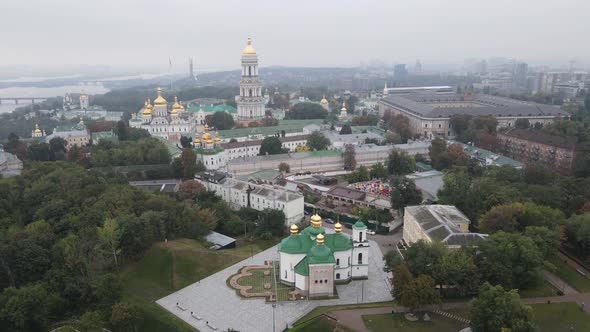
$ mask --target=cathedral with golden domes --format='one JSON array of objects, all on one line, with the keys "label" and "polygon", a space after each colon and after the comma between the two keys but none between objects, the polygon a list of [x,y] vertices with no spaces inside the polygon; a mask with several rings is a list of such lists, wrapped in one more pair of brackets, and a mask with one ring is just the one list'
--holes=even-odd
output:
[{"label": "cathedral with golden domes", "polygon": [[342,232],[342,225],[338,221],[334,226],[335,233],[327,234],[322,224],[322,219],[317,213],[311,217],[311,226],[307,227],[300,232],[297,225],[293,224],[290,228],[290,236],[282,240],[278,247],[280,258],[280,279],[281,283],[292,286],[311,298],[315,297],[334,296],[334,285],[349,282],[354,279],[368,279],[369,247],[367,236],[367,227],[361,220],[357,221],[352,227],[352,237]]},{"label": "cathedral with golden domes", "polygon": [[157,95],[152,104],[150,99],[146,100],[144,105],[137,113],[133,113],[129,123],[130,127],[145,129],[153,136],[161,137],[174,142],[178,142],[182,136],[186,136],[190,137],[196,130],[196,122],[193,114],[185,111],[185,107],[178,101],[177,97],[174,98],[174,102],[170,106],[167,101],[162,95],[161,89],[157,88]]},{"label": "cathedral with golden domes", "polygon": [[265,115],[265,97],[262,90],[262,83],[259,79],[258,57],[256,51],[253,47],[251,38],[248,38],[246,47],[242,50],[241,65],[241,77],[239,86],[240,94],[235,98],[237,105],[238,121],[243,122],[250,122],[262,119]]}]

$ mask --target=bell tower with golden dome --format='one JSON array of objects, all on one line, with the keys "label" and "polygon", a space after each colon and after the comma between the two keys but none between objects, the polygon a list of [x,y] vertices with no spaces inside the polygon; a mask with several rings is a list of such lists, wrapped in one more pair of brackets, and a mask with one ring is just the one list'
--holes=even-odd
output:
[{"label": "bell tower with golden dome", "polygon": [[240,91],[240,95],[236,97],[238,120],[242,122],[249,122],[258,120],[263,118],[265,114],[265,102],[262,89],[262,84],[259,79],[258,62],[258,57],[256,51],[253,47],[251,38],[248,38],[246,47],[243,50],[241,60],[241,70]]}]

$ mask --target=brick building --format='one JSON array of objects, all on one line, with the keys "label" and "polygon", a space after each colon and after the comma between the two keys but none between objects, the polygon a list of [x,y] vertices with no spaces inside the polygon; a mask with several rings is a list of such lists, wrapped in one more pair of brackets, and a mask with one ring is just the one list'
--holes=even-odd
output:
[{"label": "brick building", "polygon": [[577,139],[574,137],[565,137],[548,134],[540,130],[513,128],[503,132],[499,132],[497,136],[500,149],[501,149],[511,157],[526,164],[527,163],[537,162],[545,165],[564,175],[572,174],[575,170],[576,148]]}]

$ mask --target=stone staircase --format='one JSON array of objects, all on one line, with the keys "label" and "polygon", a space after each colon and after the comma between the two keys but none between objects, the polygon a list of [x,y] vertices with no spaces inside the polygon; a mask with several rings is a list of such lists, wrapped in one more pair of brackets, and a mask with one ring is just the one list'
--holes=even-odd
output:
[{"label": "stone staircase", "polygon": [[458,321],[462,323],[470,325],[469,324],[471,323],[470,320],[464,318],[447,312],[439,310],[433,310],[432,312],[441,316]]}]

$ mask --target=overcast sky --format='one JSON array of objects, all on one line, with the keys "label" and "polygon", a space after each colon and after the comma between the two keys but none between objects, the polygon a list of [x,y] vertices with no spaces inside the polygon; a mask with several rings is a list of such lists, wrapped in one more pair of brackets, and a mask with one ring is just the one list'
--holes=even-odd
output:
[{"label": "overcast sky", "polygon": [[58,65],[63,64],[160,64],[166,67],[170,56],[175,66],[186,65],[187,57],[194,56],[198,68],[236,68],[247,37],[251,35],[263,66],[277,65],[296,66],[349,66],[380,59],[388,63],[414,63],[419,57],[425,66],[429,63],[462,63],[464,59],[494,56],[514,57],[534,63],[546,62],[565,63],[572,58],[582,62],[590,58],[590,0],[379,0],[230,0],[8,0],[0,0],[2,53],[0,57],[2,64]]}]

